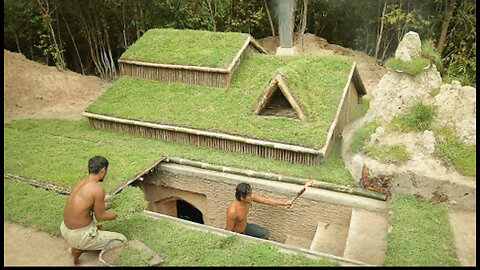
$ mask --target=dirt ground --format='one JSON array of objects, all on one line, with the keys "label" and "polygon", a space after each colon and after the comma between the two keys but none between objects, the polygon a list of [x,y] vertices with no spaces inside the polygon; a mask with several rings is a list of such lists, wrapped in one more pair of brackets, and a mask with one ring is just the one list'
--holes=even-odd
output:
[{"label": "dirt ground", "polygon": [[[60,71],[53,67],[49,67],[26,59],[23,55],[4,50],[4,123],[19,118],[55,118],[80,119],[84,109],[104,92],[110,83],[105,82],[94,76],[85,76],[69,71]],[[4,221],[4,265],[73,265],[67,252],[68,246],[63,239],[8,221]],[[384,68],[375,64],[375,60],[371,57],[362,52],[355,51],[336,45],[328,44],[326,40],[310,34],[306,34],[295,39],[294,43],[299,53],[309,54],[332,55],[336,54],[354,56],[363,82],[367,91],[367,95],[371,93],[380,79],[387,72]],[[475,226],[476,212],[449,214],[455,234],[458,253],[463,265],[476,265],[476,230]],[[81,265],[98,265],[98,252],[90,252],[81,256]],[[268,52],[274,52],[279,43],[275,38],[269,37],[258,41]]]},{"label": "dirt ground", "polygon": [[[16,223],[4,220],[4,266],[72,266],[73,264],[70,256],[68,252],[68,245],[64,239],[50,235],[51,234],[20,225]],[[80,265],[85,266],[95,266],[100,265],[98,259],[99,251],[91,251],[81,255],[80,260]]]},{"label": "dirt ground", "polygon": [[70,71],[60,71],[55,67],[46,66],[26,59],[23,55],[4,50],[4,123],[16,118],[54,118],[81,119],[81,113],[85,108],[105,91],[109,84],[94,76],[86,76]]}]

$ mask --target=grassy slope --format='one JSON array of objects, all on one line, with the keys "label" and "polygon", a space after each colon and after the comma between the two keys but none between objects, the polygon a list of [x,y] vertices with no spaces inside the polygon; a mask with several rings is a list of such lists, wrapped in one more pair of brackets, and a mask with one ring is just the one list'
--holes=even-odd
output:
[{"label": "grassy slope", "polygon": [[188,65],[212,67],[221,67],[226,68],[233,60],[235,56],[246,40],[248,36],[247,34],[223,32],[213,32],[197,30],[156,29],[155,29],[152,29],[147,32],[123,53],[120,59],[127,60],[134,60],[157,63],[170,64]]},{"label": "grassy slope", "polygon": [[[225,238],[212,234],[190,229],[168,220],[157,220],[134,212],[139,210],[138,206],[142,204],[139,200],[145,203],[142,193],[139,189],[130,187],[112,197],[113,209],[119,214],[116,220],[105,222],[103,229],[122,233],[130,240],[137,239],[141,241],[154,251],[165,255],[166,259],[165,266],[177,266],[202,265],[206,266],[223,265],[338,265],[338,263],[330,260],[314,260],[302,255],[290,255],[279,252],[277,248],[269,244],[257,243],[234,237]],[[10,180],[4,180],[4,218],[27,226],[36,228],[61,238],[59,227],[63,217],[63,208],[67,197],[53,192],[33,187],[24,183]],[[127,265],[133,265],[136,263],[127,258]]]},{"label": "grassy slope", "polygon": [[[281,57],[266,55],[250,55],[245,58],[235,75],[229,88],[221,89],[173,83],[160,82],[137,78],[121,77],[98,99],[85,111],[127,118],[233,134],[256,138],[317,148],[324,144],[327,132],[336,112],[351,66],[351,60],[344,57],[318,56]],[[306,122],[289,118],[256,116],[252,112],[262,92],[276,73],[283,73],[290,89],[310,121]]]},{"label": "grassy slope", "polygon": [[239,153],[234,153],[201,147],[196,147],[133,136],[116,132],[92,130],[86,119],[79,121],[55,120],[17,120],[4,125],[4,171],[25,177],[47,181],[66,186],[73,187],[77,181],[87,175],[87,160],[95,155],[102,155],[110,160],[109,174],[102,184],[107,191],[127,180],[161,156],[175,156],[215,164],[275,173],[306,178],[310,178],[343,185],[353,185],[353,180],[344,165],[340,157],[339,144],[322,166],[310,166],[302,164],[295,164]]},{"label": "grassy slope", "polygon": [[389,218],[389,224],[393,227],[393,231],[387,235],[387,254],[384,264],[389,265],[401,266],[403,265],[410,266],[459,265],[459,262],[455,252],[454,236],[448,218],[446,211],[445,206],[436,204],[406,195],[395,194],[391,203],[392,214]]}]

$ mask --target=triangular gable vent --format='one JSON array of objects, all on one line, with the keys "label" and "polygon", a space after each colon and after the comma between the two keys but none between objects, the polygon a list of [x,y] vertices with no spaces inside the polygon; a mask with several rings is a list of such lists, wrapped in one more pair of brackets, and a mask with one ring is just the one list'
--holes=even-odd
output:
[{"label": "triangular gable vent", "polygon": [[260,98],[256,105],[253,113],[259,115],[265,115],[285,117],[293,118],[302,120],[306,120],[306,116],[301,109],[298,103],[290,91],[286,83],[283,79],[281,75],[276,75],[262,93]]}]

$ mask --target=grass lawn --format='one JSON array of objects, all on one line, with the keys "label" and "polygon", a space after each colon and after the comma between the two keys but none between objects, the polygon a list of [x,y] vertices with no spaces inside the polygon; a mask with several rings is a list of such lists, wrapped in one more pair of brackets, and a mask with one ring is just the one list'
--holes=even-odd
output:
[{"label": "grass lawn", "polygon": [[435,138],[437,142],[435,150],[434,155],[441,159],[447,166],[453,166],[459,173],[463,175],[472,177],[476,177],[476,145],[469,145],[462,143],[459,139],[455,137],[454,131],[450,128],[446,127],[442,127],[434,130]]},{"label": "grass lawn", "polygon": [[460,265],[459,261],[456,255],[453,232],[449,222],[445,206],[433,203],[407,195],[395,194],[391,202],[391,209],[392,213],[389,218],[389,225],[393,226],[393,230],[387,236],[387,251],[384,265],[393,266],[456,266]]},{"label": "grass lawn", "polygon": [[[282,265],[319,265],[338,266],[339,263],[328,259],[314,260],[302,255],[291,255],[279,252],[277,247],[267,244],[247,241],[238,237],[224,237],[191,229],[169,220],[160,220],[145,216],[137,212],[146,204],[142,193],[138,188],[128,187],[112,197],[112,209],[118,213],[117,220],[104,222],[103,230],[117,231],[123,234],[130,240],[140,240],[155,252],[165,255],[165,266],[186,266],[261,265],[277,266]],[[54,192],[36,188],[25,183],[4,179],[4,218],[27,226],[36,228],[56,236],[61,236],[59,227],[63,218],[63,212],[66,196]],[[134,258],[126,254],[124,264],[131,265],[135,264]]]},{"label": "grass lawn", "polygon": [[242,153],[235,153],[202,147],[197,147],[134,136],[117,132],[93,130],[85,118],[79,121],[36,119],[26,119],[13,121],[4,125],[4,172],[68,187],[72,187],[80,180],[88,175],[87,165],[88,159],[95,155],[104,155],[110,162],[109,171],[105,180],[102,184],[107,192],[129,179],[152,163],[161,156],[172,156],[226,166],[280,174],[297,177],[308,178],[343,185],[353,185],[354,181],[341,159],[339,145],[335,146],[330,156],[319,166],[311,166],[303,164],[295,164]]},{"label": "grass lawn", "polygon": [[[89,112],[125,118],[237,135],[259,139],[292,144],[319,149],[325,142],[328,130],[333,120],[352,66],[352,59],[338,56],[307,56],[283,57],[268,55],[247,55],[232,79],[230,87],[226,89],[213,88],[177,83],[160,82],[125,76],[121,77],[100,97],[85,110]],[[252,113],[260,95],[276,73],[282,73],[286,82],[308,119],[304,121],[285,117],[259,116]]]},{"label": "grass lawn", "polygon": [[186,65],[213,67],[221,67],[226,68],[233,60],[235,56],[246,40],[248,36],[247,34],[228,32],[214,32],[198,30],[157,29],[156,29],[150,29],[123,53],[120,59],[125,60],[132,60],[156,63]]}]

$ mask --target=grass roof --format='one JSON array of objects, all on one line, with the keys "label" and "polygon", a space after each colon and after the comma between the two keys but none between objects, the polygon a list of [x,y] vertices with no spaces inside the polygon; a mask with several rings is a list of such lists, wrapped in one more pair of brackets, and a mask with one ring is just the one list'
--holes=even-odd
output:
[{"label": "grass roof", "polygon": [[334,150],[335,154],[329,156],[320,167],[301,164],[296,164],[240,153],[235,153],[202,147],[196,147],[130,135],[117,132],[93,130],[85,118],[80,121],[25,119],[13,121],[4,125],[4,172],[68,187],[72,187],[81,179],[85,178],[88,174],[87,165],[88,159],[96,155],[105,156],[110,162],[108,175],[102,184],[107,192],[111,191],[116,187],[133,177],[137,172],[142,171],[161,156],[174,156],[214,164],[274,173],[305,178],[310,178],[343,185],[353,185],[353,179],[345,167],[340,156],[340,148]]},{"label": "grass roof", "polygon": [[[124,76],[120,78],[98,99],[85,110],[89,112],[125,118],[199,129],[303,146],[320,149],[325,142],[328,130],[333,120],[353,63],[351,58],[335,56],[277,56],[256,54],[247,55],[233,77],[229,88],[221,89],[176,83],[161,82]],[[275,74],[281,74],[309,121],[304,121],[283,117],[261,116],[252,113],[260,95]]]},{"label": "grass roof", "polygon": [[235,56],[247,39],[248,34],[228,32],[214,32],[198,30],[155,29],[150,29],[123,53],[120,59],[125,60],[129,60],[142,61],[154,63],[185,65],[226,68],[231,63]]}]

